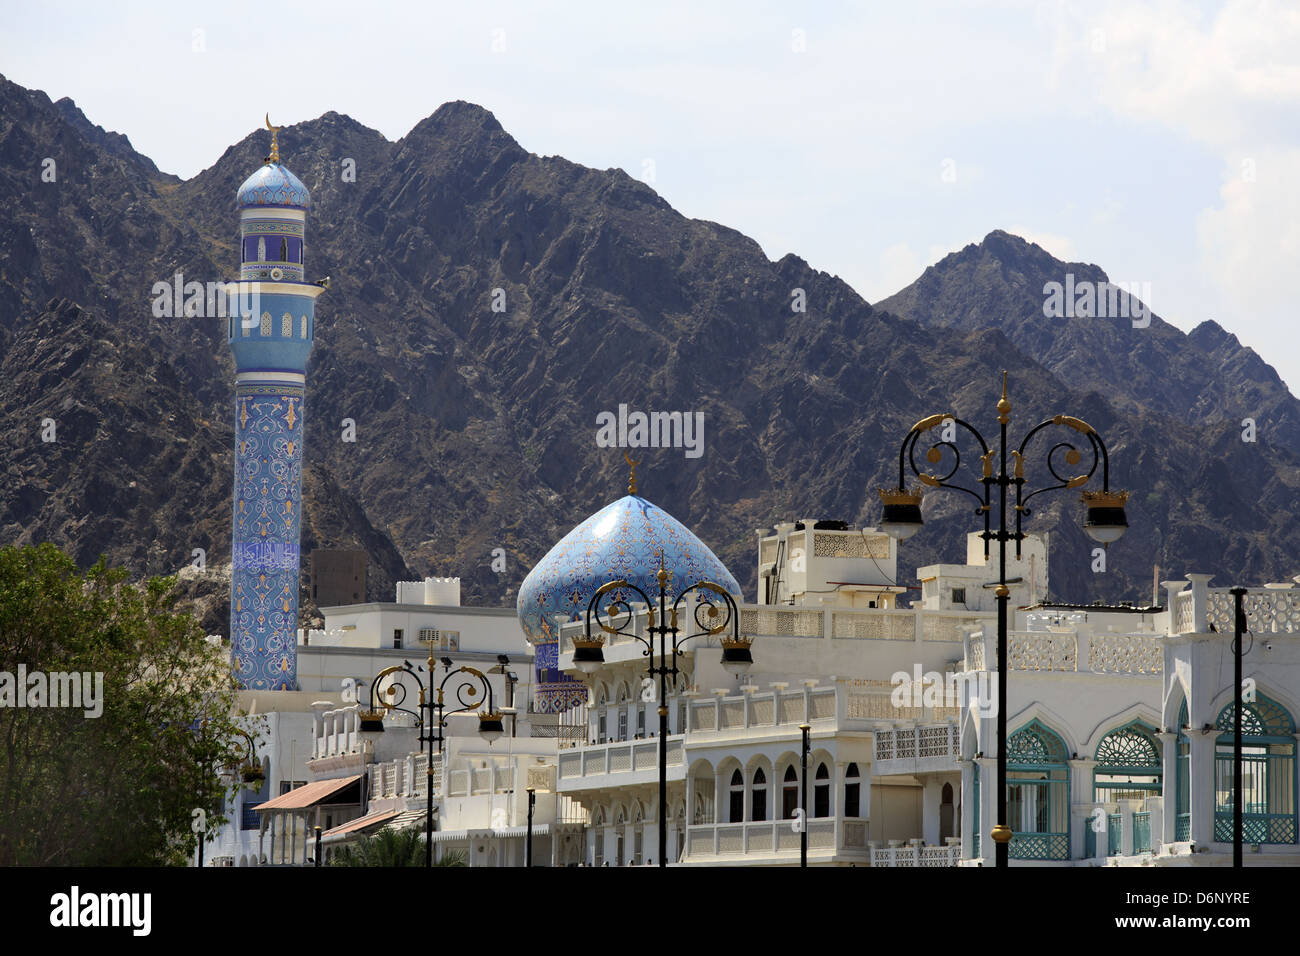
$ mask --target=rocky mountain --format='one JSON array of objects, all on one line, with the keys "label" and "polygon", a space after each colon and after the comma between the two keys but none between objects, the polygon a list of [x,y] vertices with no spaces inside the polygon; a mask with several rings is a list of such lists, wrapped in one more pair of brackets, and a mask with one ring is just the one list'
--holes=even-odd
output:
[{"label": "rocky mountain", "polygon": [[[1186,336],[1161,321],[1139,330],[1118,323],[1042,321],[1041,277],[1066,267],[1035,247],[1000,232],[933,267],[914,285],[875,309],[840,280],[790,254],[773,263],[752,240],[720,224],[683,218],[649,187],[624,174],[528,153],[481,106],[446,103],[396,143],[336,112],[282,131],[280,155],[312,192],[306,269],[333,282],[320,301],[308,390],[303,546],[363,546],[371,556],[370,598],[390,600],[393,580],[432,573],[460,575],[467,602],[509,603],[527,570],[572,526],[624,491],[622,452],[597,445],[597,414],[618,409],[704,413],[703,455],[677,448],[640,450],[639,489],[708,541],[753,595],[755,528],[804,517],[878,521],[877,485],[893,484],[899,443],[915,420],[944,409],[993,430],[1001,369],[1011,369],[1014,422],[1024,426],[1062,410],[1092,422],[1109,442],[1114,484],[1130,489],[1130,534],[1110,550],[1106,573],[1094,573],[1077,496],[1054,495],[1027,525],[1052,532],[1053,596],[1071,600],[1147,600],[1153,565],[1215,572],[1254,584],[1296,571],[1287,543],[1299,515],[1300,461],[1282,438],[1295,423],[1295,402],[1261,361],[1216,326]],[[63,102],[0,80],[0,430],[5,435],[0,541],[54,540],[87,564],[101,553],[142,573],[175,572],[205,548],[209,572],[188,575],[211,629],[225,629],[222,566],[229,563],[233,369],[221,320],[153,317],[151,291],[157,281],[231,279],[237,272],[235,189],[269,151],[269,133],[255,131],[194,178],[178,182]],[[960,559],[974,518],[959,494],[927,496],[927,529],[902,547],[901,583],[913,582],[915,564]],[[1230,423],[1243,407],[1259,415],[1259,441],[1247,445]],[[342,441],[342,419],[356,422],[356,442]],[[504,573],[491,570],[494,548],[508,555]],[[43,160],[54,159],[57,181],[42,181]],[[57,441],[42,441],[45,419],[55,421]]]}]

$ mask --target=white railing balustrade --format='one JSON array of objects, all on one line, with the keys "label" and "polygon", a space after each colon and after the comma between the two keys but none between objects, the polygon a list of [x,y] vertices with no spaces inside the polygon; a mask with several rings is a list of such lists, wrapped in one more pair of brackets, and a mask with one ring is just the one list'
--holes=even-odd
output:
[{"label": "white railing balustrade", "polygon": [[961,840],[954,840],[945,846],[923,846],[916,842],[904,844],[899,841],[891,841],[894,845],[887,847],[873,847],[871,851],[871,865],[877,867],[956,867],[961,859]]},{"label": "white railing balustrade", "polygon": [[1032,671],[1051,671],[1072,672],[1077,670],[1077,635],[1041,632],[1011,631],[1008,636],[1007,657],[1009,670]]},{"label": "white railing balustrade", "polygon": [[705,733],[741,730],[751,727],[771,727],[836,719],[837,689],[833,686],[823,688],[815,687],[807,691],[771,691],[703,700],[691,700],[688,705],[690,710],[689,724],[692,733]]},{"label": "white railing balustrade", "polygon": [[[658,766],[658,740],[623,742],[582,747],[560,754],[558,762],[558,772],[561,779],[574,780],[592,776],[640,771],[656,771]],[[681,766],[683,758],[682,736],[670,736],[667,741],[667,766]]]},{"label": "white railing balustrade", "polygon": [[[1243,598],[1243,607],[1247,620],[1247,628],[1254,634],[1300,633],[1300,590],[1288,588],[1275,588],[1262,590],[1251,589]],[[1226,589],[1215,588],[1208,591],[1207,619],[1221,634],[1234,632],[1235,597]]]},{"label": "white railing balustrade", "polygon": [[1088,669],[1094,673],[1159,675],[1163,672],[1163,647],[1154,635],[1094,634],[1089,638],[1088,657]]},{"label": "white railing balustrade", "polygon": [[[687,856],[694,859],[712,856],[724,857],[746,855],[783,856],[797,861],[801,850],[800,834],[793,831],[790,820],[692,825],[687,828]],[[835,819],[810,819],[807,824],[808,848],[812,851],[836,849],[835,839],[836,823]],[[850,822],[845,825],[846,835],[852,826],[854,845],[842,840],[843,848],[851,850],[865,850],[866,823]]]}]

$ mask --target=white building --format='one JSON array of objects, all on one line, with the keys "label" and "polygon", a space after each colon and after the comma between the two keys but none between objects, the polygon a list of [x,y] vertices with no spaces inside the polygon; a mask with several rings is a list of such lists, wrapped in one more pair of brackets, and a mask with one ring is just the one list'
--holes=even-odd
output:
[{"label": "white building", "polygon": [[[395,806],[397,769],[418,762],[421,772],[401,785],[410,791],[411,813],[384,822],[424,826],[423,791],[425,756],[420,753],[413,722],[397,714],[386,721],[392,732],[373,742],[360,739],[358,713],[368,702],[372,679],[383,669],[407,661],[424,666],[432,639],[435,658],[482,671],[491,685],[496,708],[503,711],[506,743],[497,742],[493,750],[478,738],[473,719],[450,717],[447,733],[449,753],[460,753],[460,738],[466,734],[500,764],[499,751],[533,750],[554,755],[558,718],[530,713],[536,677],[532,650],[523,639],[513,609],[461,607],[458,578],[398,583],[398,602],[323,608],[325,628],[299,634],[298,663],[299,692],[240,691],[241,709],[259,718],[249,726],[265,724],[254,740],[267,777],[258,791],[240,791],[226,813],[231,819],[204,848],[208,865],[307,865],[315,860],[314,827],[322,827],[322,848],[362,834],[375,822],[357,826],[354,821],[373,812],[372,800],[378,797],[381,811]],[[445,668],[438,663],[439,681]]]},{"label": "white building", "polygon": [[[876,528],[850,529],[840,522],[807,520],[781,524],[758,539],[759,594],[772,603],[739,604],[740,632],[753,637],[753,665],[741,679],[724,671],[717,637],[687,642],[679,659],[680,678],[667,697],[668,862],[692,865],[791,864],[799,862],[801,835],[793,825],[801,800],[802,724],[810,725],[807,791],[807,837],[810,864],[868,865],[874,847],[905,847],[932,862],[956,865],[961,851],[958,698],[926,683],[961,665],[964,633],[994,618],[974,597],[964,607],[951,604],[954,589],[982,589],[996,569],[985,564],[980,540],[972,550],[974,564],[920,569],[933,594],[914,608],[897,607],[896,543]],[[652,862],[658,847],[658,684],[648,680],[643,644],[631,637],[605,634],[600,669],[589,675],[590,705],[570,715],[586,732],[586,742],[560,751],[558,789],[588,812],[587,864],[632,865]],[[585,618],[559,626],[559,668],[577,675],[573,640],[585,637]],[[1042,568],[1037,595],[1021,584],[1024,597],[1040,596],[1046,580],[1043,542],[1031,538],[1024,562]],[[639,605],[628,629],[645,638],[647,614]]]}]

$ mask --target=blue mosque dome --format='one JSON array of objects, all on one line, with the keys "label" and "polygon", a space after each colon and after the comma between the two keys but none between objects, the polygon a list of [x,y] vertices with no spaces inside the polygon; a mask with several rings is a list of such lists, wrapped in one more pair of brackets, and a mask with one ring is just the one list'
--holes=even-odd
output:
[{"label": "blue mosque dome", "polygon": [[602,584],[618,578],[626,579],[652,597],[658,593],[657,573],[662,550],[664,566],[672,575],[667,586],[672,596],[704,579],[727,589],[739,602],[743,596],[739,584],[714,553],[680,522],[649,501],[633,493],[611,503],[575,527],[533,568],[520,587],[517,608],[521,626],[531,644],[542,645],[556,641],[555,621],[583,620],[591,597]]},{"label": "blue mosque dome", "polygon": [[237,201],[240,208],[257,207],[291,207],[305,209],[309,208],[310,198],[309,191],[295,175],[277,161],[270,161],[247,178],[238,190]]}]

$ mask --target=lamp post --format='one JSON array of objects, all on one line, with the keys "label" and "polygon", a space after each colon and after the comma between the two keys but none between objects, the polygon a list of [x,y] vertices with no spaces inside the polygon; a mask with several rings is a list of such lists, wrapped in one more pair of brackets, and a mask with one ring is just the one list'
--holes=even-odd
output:
[{"label": "lamp post", "polygon": [[[638,587],[624,579],[612,580],[602,585],[592,596],[587,610],[585,638],[574,640],[573,663],[584,674],[595,673],[603,664],[604,635],[592,634],[593,619],[604,634],[628,636],[644,645],[649,675],[659,677],[659,772],[658,865],[663,868],[667,862],[667,782],[666,777],[668,721],[667,695],[668,677],[672,677],[675,686],[678,674],[677,657],[685,652],[682,645],[695,637],[719,635],[722,648],[722,665],[730,674],[741,675],[752,665],[751,639],[739,634],[739,614],[734,598],[720,585],[707,581],[699,581],[682,590],[670,604],[667,585],[672,573],[665,569],[662,550],[657,574],[658,596],[654,600]],[[684,601],[694,591],[697,598],[692,614],[698,632],[679,638],[678,617]],[[624,595],[625,591],[633,592],[647,608],[647,638],[631,630],[636,614]],[[603,621],[599,618],[601,598],[610,594]],[[658,639],[658,664],[655,663],[655,635]]]},{"label": "lamp post", "polygon": [[800,828],[800,867],[807,868],[808,821],[809,815],[807,809],[807,767],[810,744],[810,725],[804,724],[800,725],[801,736],[800,808],[801,813]]},{"label": "lamp post", "polygon": [[[1006,822],[1007,669],[1008,589],[1006,567],[1008,541],[1015,541],[1017,560],[1021,551],[1021,519],[1032,514],[1026,503],[1045,491],[1077,488],[1087,483],[1101,464],[1102,489],[1081,493],[1087,509],[1083,530],[1094,540],[1106,546],[1120,538],[1127,528],[1125,509],[1127,491],[1110,491],[1108,454],[1103,440],[1090,425],[1073,416],[1057,415],[1032,427],[1016,449],[1009,449],[1007,435],[1011,406],[1006,392],[1007,375],[1004,370],[1002,395],[996,406],[1001,439],[998,448],[991,450],[982,435],[969,423],[948,412],[923,418],[909,430],[900,447],[897,488],[878,490],[883,504],[881,529],[901,542],[921,529],[921,490],[906,489],[904,467],[908,465],[924,486],[956,489],[972,496],[979,503],[975,514],[983,516],[985,559],[989,558],[989,542],[995,540],[999,543],[999,582],[995,593],[998,607],[997,822],[991,834],[996,846],[995,865],[1007,867],[1012,831]],[[939,465],[947,448],[955,459],[950,469],[939,476],[919,470],[915,460],[916,445],[926,433],[950,420],[972,434],[980,446],[982,494],[950,481],[962,464],[957,444],[942,437],[925,452],[928,463]],[[1071,440],[1058,441],[1046,452],[1046,468],[1056,482],[1025,494],[1024,466],[1026,450],[1032,438],[1050,426],[1065,426],[1087,439],[1092,458],[1088,470],[1069,478],[1058,472],[1057,452],[1063,452],[1064,465],[1077,467],[1084,456]],[[1007,531],[1008,492],[1014,487],[1015,530]],[[998,530],[991,530],[992,488],[998,488]],[[995,475],[994,456],[1001,461]]]},{"label": "lamp post", "polygon": [[[432,835],[433,826],[433,744],[442,753],[446,718],[457,713],[472,711],[478,713],[479,733],[490,743],[503,734],[502,713],[495,709],[491,683],[481,671],[469,666],[453,667],[454,662],[445,657],[441,659],[446,674],[436,688],[436,699],[432,699],[434,690],[435,664],[432,640],[428,640],[427,685],[420,675],[426,673],[424,666],[413,665],[408,661],[381,670],[371,683],[369,710],[360,713],[360,730],[363,735],[375,735],[384,731],[383,718],[385,712],[397,711],[415,718],[421,750],[428,743],[426,775],[426,868],[433,865]],[[456,702],[462,706],[444,712],[444,697],[446,684],[458,674],[470,675],[455,688]],[[402,706],[408,695],[407,680],[413,681],[418,688],[418,703],[415,710]],[[392,677],[381,696],[388,699],[375,700],[380,682]],[[485,700],[487,710],[479,709]]]},{"label": "lamp post", "polygon": [[[527,812],[526,862],[526,868],[532,868],[532,844],[533,822],[535,799],[535,788],[529,786],[526,790],[528,799]],[[552,834],[552,841],[556,838]]]}]

